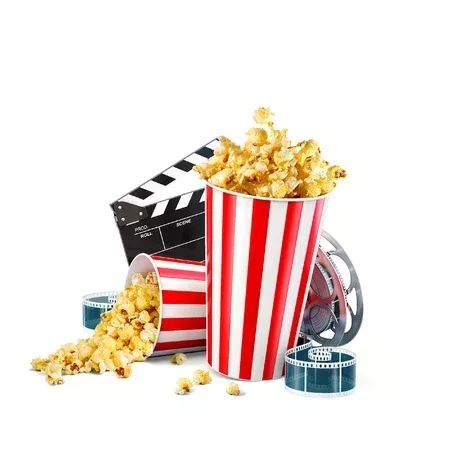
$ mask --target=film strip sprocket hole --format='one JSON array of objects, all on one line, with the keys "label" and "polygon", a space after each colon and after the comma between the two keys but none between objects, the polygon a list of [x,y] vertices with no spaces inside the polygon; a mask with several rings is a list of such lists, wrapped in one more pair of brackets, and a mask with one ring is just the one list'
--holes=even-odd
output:
[{"label": "film strip sprocket hole", "polygon": [[352,352],[343,348],[325,347],[314,347],[310,341],[306,342],[286,352],[285,361],[285,380],[286,388],[301,394],[311,396],[320,396],[331,397],[347,395],[354,391],[356,383],[356,355]]}]

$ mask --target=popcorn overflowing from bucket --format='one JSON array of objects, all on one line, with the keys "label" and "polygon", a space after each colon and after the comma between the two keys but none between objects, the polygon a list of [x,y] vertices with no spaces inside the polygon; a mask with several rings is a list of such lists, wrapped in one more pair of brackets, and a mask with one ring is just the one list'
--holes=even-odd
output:
[{"label": "popcorn overflowing from bucket", "polygon": [[255,196],[277,198],[293,198],[316,197],[326,194],[335,188],[337,179],[345,177],[347,172],[339,166],[331,164],[322,157],[319,144],[313,140],[303,140],[293,145],[287,135],[287,129],[278,130],[274,126],[272,119],[273,113],[268,108],[258,108],[254,114],[254,121],[263,127],[251,128],[247,131],[247,140],[242,147],[225,137],[220,137],[220,145],[208,161],[195,167],[203,179],[215,186],[229,190]]},{"label": "popcorn overflowing from bucket", "polygon": [[63,346],[46,358],[33,359],[31,365],[34,370],[45,372],[48,384],[61,384],[63,380],[62,376],[93,372],[98,373],[113,371],[121,378],[128,378],[131,374],[131,363],[144,360],[152,354],[156,340],[160,318],[160,292],[155,272],[151,272],[145,277],[141,274],[137,273],[132,276],[132,283],[119,295],[116,303],[110,311],[103,313],[101,322],[97,326],[91,338],[81,340],[76,344],[70,343]]}]

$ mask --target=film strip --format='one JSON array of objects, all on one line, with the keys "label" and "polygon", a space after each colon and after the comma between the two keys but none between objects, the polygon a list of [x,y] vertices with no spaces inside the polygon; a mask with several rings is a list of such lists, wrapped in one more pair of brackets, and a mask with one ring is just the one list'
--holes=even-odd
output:
[{"label": "film strip", "polygon": [[303,339],[303,343],[294,348],[287,351],[285,357],[285,384],[287,389],[303,395],[325,397],[332,397],[348,395],[354,391],[356,383],[356,355],[352,352],[343,348],[327,347],[314,347],[310,341]]},{"label": "film strip", "polygon": [[315,268],[313,274],[308,298],[304,313],[301,331],[315,341],[324,346],[338,346],[345,345],[355,337],[361,327],[363,316],[363,300],[361,286],[355,269],[347,254],[339,243],[328,233],[323,230]]},{"label": "film strip", "polygon": [[205,260],[204,241],[205,232],[204,221],[204,207],[205,197],[204,184],[197,174],[193,170],[194,165],[203,163],[212,156],[219,140],[214,139],[165,170],[111,204],[129,264],[138,253],[201,261]]},{"label": "film strip", "polygon": [[101,314],[111,309],[116,301],[118,292],[112,291],[107,292],[102,292],[94,293],[83,296],[82,307],[82,318],[84,327],[90,330],[94,330],[101,318]]}]

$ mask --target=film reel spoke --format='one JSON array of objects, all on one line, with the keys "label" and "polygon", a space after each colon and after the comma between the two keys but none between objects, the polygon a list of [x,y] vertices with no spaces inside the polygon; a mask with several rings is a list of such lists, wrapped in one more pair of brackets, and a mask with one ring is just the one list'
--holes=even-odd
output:
[{"label": "film reel spoke", "polygon": [[[304,315],[301,331],[322,345],[336,346],[343,345],[351,341],[359,331],[362,322],[363,312],[363,301],[360,283],[354,267],[345,251],[335,239],[328,233],[323,230],[321,244],[319,248]],[[356,297],[354,303],[350,305],[349,298]],[[346,278],[341,271],[340,266],[345,273]],[[331,338],[324,336],[331,333]],[[325,252],[322,247],[327,249]]]}]

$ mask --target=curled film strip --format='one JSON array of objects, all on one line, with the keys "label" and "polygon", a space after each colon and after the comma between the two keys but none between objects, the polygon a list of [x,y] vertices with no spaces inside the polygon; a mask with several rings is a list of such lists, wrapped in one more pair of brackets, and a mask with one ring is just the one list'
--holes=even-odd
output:
[{"label": "curled film strip", "polygon": [[363,299],[360,283],[354,267],[348,256],[339,243],[328,233],[322,230],[322,238],[318,253],[302,324],[301,331],[315,341],[324,346],[337,346],[344,345],[351,341],[359,331],[363,317]]},{"label": "curled film strip", "polygon": [[354,353],[348,350],[342,348],[326,347],[314,347],[309,340],[303,339],[303,343],[294,348],[287,351],[285,357],[285,384],[287,389],[304,395],[332,397],[348,395],[354,391],[356,382],[356,357]]},{"label": "curled film strip", "polygon": [[83,296],[82,307],[82,315],[84,327],[92,331],[100,321],[102,313],[111,309],[115,303],[118,293],[114,291],[110,291],[108,292],[102,292],[94,293]]}]

